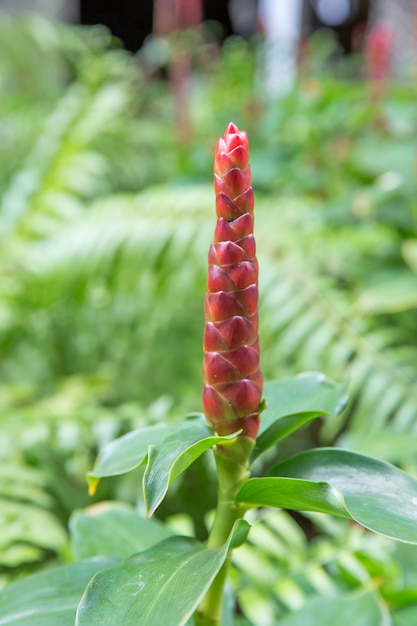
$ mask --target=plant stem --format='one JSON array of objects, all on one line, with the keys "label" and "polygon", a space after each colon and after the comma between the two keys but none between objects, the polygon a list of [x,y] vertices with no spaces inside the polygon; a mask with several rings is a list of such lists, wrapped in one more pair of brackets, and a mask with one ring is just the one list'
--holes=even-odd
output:
[{"label": "plant stem", "polygon": [[[239,437],[229,444],[215,447],[215,457],[218,475],[218,501],[214,521],[209,536],[207,547],[214,549],[223,546],[227,541],[236,521],[244,516],[246,509],[235,503],[235,495],[250,476],[248,460],[254,444],[254,440],[244,437]],[[204,597],[194,618],[195,626],[221,626],[224,587],[227,577],[231,554],[230,549],[227,558]]]}]

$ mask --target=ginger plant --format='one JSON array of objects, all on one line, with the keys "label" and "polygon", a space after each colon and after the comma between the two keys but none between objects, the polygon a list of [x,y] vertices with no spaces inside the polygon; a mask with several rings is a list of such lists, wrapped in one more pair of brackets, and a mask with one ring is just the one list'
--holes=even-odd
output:
[{"label": "ginger plant", "polygon": [[[264,476],[250,476],[254,462],[289,435],[315,418],[341,413],[348,399],[348,385],[335,383],[315,372],[263,384],[259,358],[258,323],[258,268],[253,231],[254,200],[250,174],[248,141],[245,133],[230,123],[217,145],[214,166],[217,222],[210,251],[205,310],[203,385],[203,413],[192,414],[174,423],[153,425],[133,431],[104,447],[88,477],[91,494],[104,477],[120,475],[144,464],[142,487],[147,519],[136,512],[103,504],[74,514],[71,524],[74,553],[79,560],[16,582],[0,590],[0,624],[57,626],[57,622],[79,626],[162,626],[217,626],[235,624],[235,612],[222,605],[232,552],[246,541],[250,528],[244,514],[256,507],[271,507],[328,514],[356,522],[370,530],[407,543],[417,544],[417,480],[385,462],[346,450],[330,448],[310,449],[280,462],[279,448],[275,455],[278,463]],[[173,482],[201,455],[212,450],[215,457],[218,500],[206,543],[178,534],[151,519]],[[375,611],[375,597],[360,597],[360,611]],[[340,614],[337,621],[342,626],[351,624]],[[311,614],[309,624],[322,624]]]},{"label": "ginger plant", "polygon": [[[231,532],[235,521],[243,517],[244,508],[235,502],[235,496],[250,474],[249,459],[258,434],[263,385],[260,363],[258,327],[258,266],[254,234],[254,199],[249,162],[249,149],[246,135],[231,122],[217,144],[214,167],[217,222],[214,235],[214,241],[210,247],[205,312],[203,379],[203,410],[208,423],[218,435],[238,434],[231,443],[217,445],[214,450],[218,475],[218,503],[214,523],[209,536],[208,547],[216,548],[224,544]],[[196,621],[202,624],[219,622],[221,611],[222,586],[226,575],[228,562],[226,561],[201,606]]]}]

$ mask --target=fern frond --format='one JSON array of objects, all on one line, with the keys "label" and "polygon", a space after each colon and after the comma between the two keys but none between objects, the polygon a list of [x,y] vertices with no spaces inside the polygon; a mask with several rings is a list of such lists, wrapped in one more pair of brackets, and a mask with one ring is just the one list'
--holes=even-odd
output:
[{"label": "fern frond", "polygon": [[[67,226],[48,240],[32,243],[20,260],[22,279],[20,297],[14,302],[17,311],[32,311],[24,326],[19,322],[19,314],[11,316],[11,326],[7,332],[16,337],[8,357],[4,353],[1,368],[8,378],[22,346],[35,351],[32,357],[42,381],[79,372],[110,376],[114,381],[113,401],[125,399],[142,399],[145,404],[166,393],[173,393],[178,403],[182,393],[188,410],[193,410],[199,402],[200,386],[201,336],[203,320],[203,299],[206,275],[205,253],[212,234],[211,190],[195,189],[188,194],[181,193],[173,203],[171,192],[164,190],[145,193],[130,199],[115,199],[94,207],[71,227]],[[204,192],[208,200],[206,229],[196,214],[204,209]],[[177,210],[170,212],[170,206],[176,204]],[[183,263],[184,256],[194,262]]]},{"label": "fern frond", "polygon": [[[385,538],[370,535],[349,523],[324,516],[305,516],[311,519],[313,532],[320,530],[322,534],[309,541],[297,522],[285,511],[252,511],[250,536],[247,543],[233,553],[232,581],[239,603],[244,613],[255,626],[274,626],[290,613],[303,607],[311,598],[322,595],[334,595],[350,589],[358,589],[371,585],[376,585],[380,576],[390,577],[394,582],[398,571],[390,566],[390,542]],[[385,554],[385,559],[374,558],[379,554]],[[369,554],[374,560],[374,565],[370,567]],[[304,524],[309,527],[309,520]]]},{"label": "fern frond", "polygon": [[46,120],[40,135],[27,159],[23,169],[15,175],[9,188],[3,196],[0,211],[2,217],[0,235],[3,239],[17,229],[39,236],[51,231],[57,221],[67,221],[78,215],[82,208],[82,201],[95,195],[107,187],[105,180],[109,174],[106,162],[103,156],[91,149],[91,143],[97,135],[104,132],[110,120],[122,114],[127,104],[127,95],[117,86],[103,86],[94,96],[78,84],[67,90],[52,113]]},{"label": "fern frond", "polygon": [[[350,413],[349,428],[359,432],[376,432],[381,428],[389,427],[395,430],[414,430],[417,419],[417,393],[414,388],[417,377],[417,345],[408,346],[409,336],[395,323],[383,324],[375,317],[362,315],[355,307],[351,292],[324,268],[322,258],[327,254],[337,258],[339,239],[329,226],[314,222],[314,207],[308,208],[298,205],[277,208],[270,200],[266,200],[265,211],[269,212],[269,231],[264,210],[258,209],[258,238],[260,242],[261,292],[261,340],[263,348],[264,370],[269,377],[276,377],[289,370],[293,373],[306,369],[319,369],[335,379],[349,377],[353,384],[353,407]],[[342,426],[347,416],[327,422],[324,432],[325,437],[332,439]],[[350,262],[363,263],[363,257],[353,246],[350,253]],[[374,243],[378,237],[378,227],[368,232]],[[386,242],[386,234],[383,228],[379,235],[381,242]],[[346,227],[339,236],[349,238],[349,231]],[[317,254],[318,241],[324,250]],[[362,244],[367,240],[364,233]]]},{"label": "fern frond", "polygon": [[60,554],[64,549],[67,539],[65,528],[53,511],[55,501],[46,491],[46,478],[44,473],[34,468],[24,468],[20,463],[11,462],[0,465],[0,477],[1,481],[0,496],[0,569],[9,575],[13,575],[23,565],[42,563],[50,553]]},{"label": "fern frond", "polygon": [[[354,385],[354,400],[355,408],[349,427],[362,432],[375,431],[390,424],[393,428],[410,429],[415,425],[417,415],[416,368],[404,368],[401,346],[397,347],[397,331],[383,328],[375,329],[371,323],[367,328],[366,320],[355,318],[349,309],[349,304],[340,299],[341,294],[322,277],[315,275],[304,264],[296,269],[294,258],[289,262],[283,258],[274,268],[274,275],[263,289],[265,296],[263,303],[270,316],[275,318],[274,337],[264,336],[266,359],[275,358],[276,363],[285,362],[292,368],[297,367],[322,370],[334,378],[350,377]],[[273,293],[273,285],[282,272],[290,285],[285,292],[279,290],[269,299]],[[332,422],[328,422],[327,433],[332,432]],[[333,427],[340,428],[341,424],[333,421]]]},{"label": "fern frond", "polygon": [[[117,390],[113,398],[135,397],[148,403],[162,393],[167,382],[177,402],[183,392],[187,410],[195,409],[200,388],[202,307],[205,279],[205,253],[213,231],[212,188],[201,186],[154,188],[135,196],[114,197],[98,203],[72,225],[55,231],[52,238],[31,244],[20,262],[25,271],[17,309],[32,311],[33,323],[26,320],[26,331],[19,330],[22,345],[38,346],[35,351],[44,364],[39,370],[52,379],[54,368],[61,375],[77,373],[112,372]],[[413,428],[417,417],[417,399],[413,384],[417,377],[417,369],[410,355],[416,353],[416,347],[404,347],[404,335],[396,325],[382,326],[371,316],[362,316],[352,303],[349,290],[324,268],[321,257],[313,251],[321,239],[325,249],[335,255],[326,225],[314,218],[314,208],[295,202],[285,204],[266,198],[258,200],[256,225],[261,285],[260,319],[263,368],[267,377],[274,378],[306,370],[319,370],[336,379],[352,378],[354,391],[349,427],[358,432],[373,432],[386,427],[401,430]],[[332,440],[345,422],[328,420],[322,436]],[[375,231],[368,234],[375,241]]]}]

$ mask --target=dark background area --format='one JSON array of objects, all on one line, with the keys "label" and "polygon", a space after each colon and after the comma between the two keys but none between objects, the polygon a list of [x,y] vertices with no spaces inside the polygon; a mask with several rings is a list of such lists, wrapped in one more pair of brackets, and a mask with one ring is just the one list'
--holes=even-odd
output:
[{"label": "dark background area", "polygon": [[[100,23],[106,25],[114,35],[121,39],[127,49],[133,52],[139,49],[148,35],[152,32],[153,16],[153,0],[108,0],[80,0],[80,23],[88,25]],[[203,0],[203,20],[213,20],[222,24],[223,38],[233,34],[233,29],[228,9],[228,3],[224,0]]]},{"label": "dark background area", "polygon": [[[100,23],[106,25],[114,35],[121,39],[127,49],[134,52],[139,49],[148,35],[152,32],[153,18],[153,0],[95,0],[80,0],[80,23],[89,25]],[[370,0],[351,0],[351,12],[349,18],[342,24],[335,26],[330,26],[337,35],[343,50],[347,53],[351,53],[355,30],[366,24],[368,17],[370,5]],[[229,10],[229,3],[225,0],[203,0],[202,4],[203,12],[203,19],[216,21],[222,25],[221,36],[225,38],[235,32]],[[303,26],[306,32],[311,32],[328,25],[320,21],[314,8],[314,1],[305,1],[303,11]]]}]

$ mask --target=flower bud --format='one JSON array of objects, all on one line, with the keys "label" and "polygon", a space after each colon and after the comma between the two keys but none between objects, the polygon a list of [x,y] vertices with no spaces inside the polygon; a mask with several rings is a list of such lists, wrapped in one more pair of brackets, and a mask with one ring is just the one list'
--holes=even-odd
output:
[{"label": "flower bud", "polygon": [[230,122],[224,135],[217,143],[214,166],[214,181],[217,222],[214,235],[214,241],[210,247],[208,258],[209,264],[205,310],[203,382],[203,408],[207,420],[217,434],[224,435],[241,430],[241,435],[255,440],[258,432],[263,380],[259,365],[258,313],[258,265],[255,253],[255,242],[253,234],[254,219],[253,214],[254,200],[249,162],[249,151],[246,133]]}]

